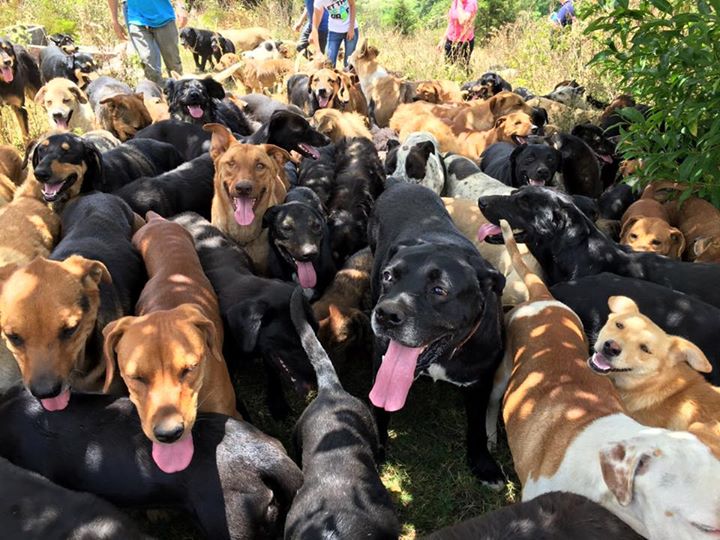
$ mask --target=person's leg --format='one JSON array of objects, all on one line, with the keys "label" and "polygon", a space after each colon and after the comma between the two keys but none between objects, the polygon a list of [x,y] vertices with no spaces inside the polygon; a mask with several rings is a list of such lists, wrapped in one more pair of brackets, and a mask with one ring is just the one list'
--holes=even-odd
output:
[{"label": "person's leg", "polygon": [[444,48],[445,52],[445,58],[447,63],[454,63],[454,45],[451,41],[446,39]]},{"label": "person's leg", "polygon": [[312,26],[312,22],[308,21],[303,28],[299,41],[298,46],[307,45],[309,42],[309,37],[311,32]]},{"label": "person's leg", "polygon": [[182,64],[179,52],[179,37],[177,27],[174,20],[154,30],[155,36],[169,77],[172,70],[181,75],[183,74]]},{"label": "person's leg", "polygon": [[328,33],[326,49],[326,55],[333,67],[335,66],[340,46],[346,34],[329,31]]},{"label": "person's leg", "polygon": [[344,41],[345,45],[344,67],[347,67],[348,63],[348,58],[352,55],[356,48],[357,44],[359,40],[359,28],[355,29],[354,36],[353,40],[348,40],[346,37]]},{"label": "person's leg", "polygon": [[328,37],[328,32],[326,31],[318,31],[318,36],[320,48],[321,52],[324,54],[326,50]]},{"label": "person's leg", "polygon": [[161,71],[161,59],[159,49],[152,34],[152,30],[146,27],[142,27],[135,25],[129,25],[128,30],[129,40],[139,56],[143,67],[146,78],[157,83],[162,82]]},{"label": "person's leg", "polygon": [[474,38],[468,42],[463,43],[463,65],[466,71],[470,71],[471,67],[470,65],[471,57],[472,53],[474,49]]}]

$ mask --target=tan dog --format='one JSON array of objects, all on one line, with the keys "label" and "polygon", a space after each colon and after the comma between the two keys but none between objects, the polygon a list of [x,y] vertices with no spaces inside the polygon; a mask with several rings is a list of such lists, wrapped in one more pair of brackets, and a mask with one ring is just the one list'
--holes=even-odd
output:
[{"label": "tan dog", "polygon": [[107,130],[123,142],[133,137],[137,132],[151,124],[153,120],[144,102],[144,96],[141,92],[137,94],[117,94],[102,100],[96,110],[96,128]]},{"label": "tan dog", "polygon": [[275,89],[278,84],[282,83],[284,77],[293,72],[294,67],[292,61],[284,59],[251,60],[251,59],[244,60],[244,65],[239,71],[239,77],[244,86],[252,92],[261,93],[269,93]]},{"label": "tan dog", "polygon": [[621,218],[621,224],[623,225],[632,218],[640,217],[651,218],[657,218],[669,223],[669,215],[662,203],[651,198],[647,198],[643,197],[630,205]]},{"label": "tan dog", "polygon": [[268,245],[267,230],[262,227],[263,216],[268,208],[283,202],[287,193],[287,182],[284,175],[283,165],[291,159],[289,153],[283,149],[269,144],[260,145],[242,144],[237,141],[226,127],[219,124],[205,124],[204,129],[212,133],[210,153],[215,165],[214,190],[211,212],[212,224],[243,246],[252,260],[258,272],[265,273],[267,264]]},{"label": "tan dog", "polygon": [[143,431],[153,444],[153,458],[162,471],[169,473],[184,469],[189,464],[193,451],[191,434],[197,412],[211,412],[239,417],[235,409],[235,395],[222,351],[223,329],[217,297],[201,266],[190,234],[180,225],[149,212],[147,224],[133,236],[133,243],[144,259],[149,278],[136,307],[137,316],[124,317],[107,325],[104,331],[107,383],[111,381],[117,363],[118,369],[129,390],[130,398],[138,411]]},{"label": "tan dog", "polygon": [[414,100],[419,101],[424,101],[435,104],[451,102],[459,102],[463,100],[462,93],[458,84],[454,81],[440,80],[431,80],[427,81],[417,81]]},{"label": "tan dog", "polygon": [[5,176],[18,187],[24,180],[26,175],[23,169],[23,159],[14,147],[7,145],[0,145],[0,174]]},{"label": "tan dog", "polygon": [[716,457],[720,458],[720,389],[708,383],[700,373],[709,373],[713,368],[703,352],[696,345],[681,337],[668,335],[649,318],[641,314],[637,305],[632,299],[620,296],[609,297],[608,304],[611,311],[607,322],[598,335],[594,354],[588,361],[590,367],[595,371],[607,376],[615,385],[629,414],[642,424],[675,430],[691,432],[710,448]]},{"label": "tan dog", "polygon": [[368,129],[367,118],[355,112],[343,112],[333,109],[321,109],[316,111],[311,121],[312,125],[318,131],[329,137],[334,143],[338,142],[343,138],[362,137],[372,140],[372,135]]},{"label": "tan dog", "polygon": [[537,132],[537,128],[533,123],[531,117],[522,111],[517,111],[497,119],[493,128],[484,132],[471,131],[458,134],[457,140],[464,147],[461,153],[472,159],[477,160],[488,147],[498,142],[504,142],[517,145],[525,143],[528,136]]},{"label": "tan dog", "polygon": [[250,27],[236,30],[234,29],[219,30],[218,32],[232,42],[235,47],[237,54],[254,49],[264,41],[272,39],[272,35],[269,29],[258,27]]},{"label": "tan dog", "polygon": [[541,280],[526,269],[514,246],[514,240],[508,222],[501,222],[506,245],[516,269],[529,288],[529,300],[506,315],[507,341],[505,362],[498,372],[493,398],[501,397],[503,374],[512,370],[502,410],[514,465],[523,486],[522,497],[524,501],[552,491],[566,491],[582,495],[600,504],[618,516],[644,537],[656,540],[691,540],[705,537],[703,531],[720,529],[720,489],[716,480],[720,474],[720,461],[692,434],[645,427],[626,415],[618,395],[609,380],[596,376],[585,366],[588,347],[581,322],[573,311],[553,298]]},{"label": "tan dog", "polygon": [[600,112],[595,110],[589,110],[576,108],[544,97],[536,97],[527,101],[528,105],[534,107],[540,107],[545,109],[548,115],[549,122],[559,127],[561,132],[570,132],[575,125],[586,123],[598,124]]},{"label": "tan dog", "polygon": [[475,101],[468,105],[452,109],[444,112],[439,109],[440,116],[443,120],[447,119],[456,134],[469,130],[485,131],[493,128],[498,119],[520,110],[529,116],[533,115],[533,108],[524,101],[522,97],[512,92],[503,91],[484,101]]},{"label": "tan dog", "polygon": [[348,76],[334,69],[323,68],[311,74],[308,83],[308,89],[320,109],[331,108],[348,112],[357,112],[363,115],[367,115],[367,103],[363,95],[354,85]]},{"label": "tan dog", "polygon": [[164,120],[170,119],[169,106],[166,100],[162,97],[150,96],[146,96],[143,93],[143,102],[152,120],[152,124]]},{"label": "tan dog", "polygon": [[94,128],[95,116],[87,97],[81,89],[73,82],[64,78],[55,78],[50,81],[39,90],[35,97],[35,102],[43,106],[47,113],[50,128],[66,131],[71,131],[77,129],[87,132]]},{"label": "tan dog", "polygon": [[621,230],[619,243],[628,246],[635,251],[651,252],[666,256],[676,260],[680,259],[685,249],[686,242],[682,233],[679,229],[672,227],[664,220],[653,217],[641,217],[635,216],[626,221]]},{"label": "tan dog", "polygon": [[680,205],[676,215],[676,225],[685,237],[687,244],[687,259],[699,262],[711,262],[720,263],[720,211],[707,201],[691,196]]}]

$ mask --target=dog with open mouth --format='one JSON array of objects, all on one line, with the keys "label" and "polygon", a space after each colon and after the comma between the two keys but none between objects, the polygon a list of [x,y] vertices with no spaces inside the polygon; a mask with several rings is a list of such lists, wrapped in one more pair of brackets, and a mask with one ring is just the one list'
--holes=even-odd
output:
[{"label": "dog with open mouth", "polygon": [[268,269],[271,277],[299,283],[311,300],[318,298],[335,276],[336,267],[332,257],[329,231],[325,211],[319,197],[308,187],[296,187],[289,192],[284,202],[267,210],[263,218],[263,226],[268,228],[269,233],[270,251],[268,258]]},{"label": "dog with open mouth", "polygon": [[608,137],[600,127],[590,123],[576,125],[572,130],[570,134],[583,140],[592,150],[600,165],[603,187],[607,188],[613,184],[617,178],[620,167],[621,160],[616,155],[616,143]]},{"label": "dog with open mouth", "polygon": [[484,425],[484,416],[493,383],[493,375],[503,356],[502,308],[499,298],[505,284],[505,278],[482,258],[473,244],[457,230],[439,197],[426,187],[398,182],[386,190],[378,199],[368,228],[371,247],[375,256],[371,283],[374,306],[371,322],[375,337],[374,371],[376,375],[369,399],[374,404],[382,444],[386,443],[389,414],[403,408],[415,378],[421,374],[462,387],[468,420],[467,457],[472,472],[484,483],[498,485],[505,477],[489,453]]},{"label": "dog with open mouth", "polygon": [[523,144],[516,146],[507,143],[499,142],[488,147],[482,155],[480,167],[483,172],[509,186],[517,188],[525,185],[544,186],[553,184],[554,176],[560,170],[561,162],[560,152],[544,144]]},{"label": "dog with open mouth", "polygon": [[0,37],[0,106],[6,105],[11,107],[17,119],[23,138],[27,143],[29,136],[29,122],[28,113],[25,107],[26,92],[33,99],[42,85],[40,71],[35,61],[25,48],[13,44],[7,39]]},{"label": "dog with open mouth", "polygon": [[95,116],[87,97],[77,84],[65,78],[54,78],[41,88],[35,96],[35,102],[43,106],[47,113],[48,123],[52,129],[64,131],[72,131],[76,129],[86,132],[94,129]]}]

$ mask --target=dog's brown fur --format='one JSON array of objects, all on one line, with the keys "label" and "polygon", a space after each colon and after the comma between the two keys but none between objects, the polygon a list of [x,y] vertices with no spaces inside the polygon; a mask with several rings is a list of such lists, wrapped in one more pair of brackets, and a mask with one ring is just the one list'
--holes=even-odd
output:
[{"label": "dog's brown fur", "polygon": [[[284,174],[283,164],[292,159],[286,150],[270,144],[258,145],[242,144],[237,141],[226,127],[219,124],[206,124],[205,129],[212,133],[210,153],[215,165],[214,190],[211,212],[211,220],[214,225],[243,246],[255,265],[256,270],[262,273],[266,272],[268,249],[267,230],[262,228],[262,220],[267,209],[283,202],[287,193],[288,184]],[[255,215],[252,223],[246,226],[239,225],[234,218],[233,196],[241,183],[252,187],[251,198],[256,200],[253,210]]]},{"label": "dog's brown fur", "polygon": [[372,140],[372,135],[368,128],[368,119],[358,113],[352,112],[342,112],[335,109],[321,109],[315,112],[311,122],[316,129],[330,138],[333,142],[337,142],[343,138],[362,137]]},{"label": "dog's brown fur", "polygon": [[454,81],[440,80],[430,80],[426,81],[417,81],[416,86],[414,99],[436,104],[452,102],[459,102],[463,100],[462,93],[458,84]]},{"label": "dog's brown fur", "polygon": [[272,35],[269,29],[261,27],[249,27],[242,29],[227,29],[218,31],[221,35],[228,39],[234,44],[237,54],[254,49],[263,41],[272,39]]},{"label": "dog's brown fur", "polygon": [[284,59],[253,60],[249,59],[243,60],[244,64],[242,68],[237,72],[241,81],[250,92],[263,93],[270,93],[276,86],[282,82],[285,76],[293,72],[294,66],[292,60]]},{"label": "dog's brown fur", "polygon": [[361,90],[357,87],[352,77],[335,69],[323,68],[310,74],[308,86],[310,92],[315,93],[324,89],[329,97],[327,108],[331,108],[346,112],[356,112],[362,115],[366,116],[368,112],[367,102]]},{"label": "dog's brown fur", "polygon": [[706,381],[698,372],[708,373],[713,367],[699,348],[684,338],[667,334],[650,319],[641,314],[635,302],[626,297],[611,297],[608,302],[611,312],[606,324],[599,333],[598,344],[612,339],[622,350],[621,355],[608,360],[614,369],[632,369],[628,372],[616,371],[608,373],[608,378],[614,383],[629,414],[642,424],[693,433],[720,459],[720,390]]},{"label": "dog's brown fur", "polygon": [[138,131],[151,124],[153,120],[144,102],[144,94],[119,94],[103,99],[100,103],[96,112],[97,118],[97,127],[110,132],[123,142],[133,137]]},{"label": "dog's brown fur", "polygon": [[679,205],[676,216],[676,222],[678,229],[684,234],[687,244],[687,250],[686,255],[688,259],[700,262],[720,262],[720,211],[707,201],[696,197],[690,197]]},{"label": "dog's brown fur", "polygon": [[0,174],[4,175],[13,183],[18,186],[24,181],[26,175],[23,169],[23,159],[13,146],[5,145],[0,145]]},{"label": "dog's brown fur", "polygon": [[674,259],[680,259],[685,249],[686,242],[682,233],[679,229],[672,227],[664,220],[659,218],[634,216],[624,222],[620,234],[620,243],[629,246],[635,251],[652,252],[667,256]]},{"label": "dog's brown fur", "polygon": [[669,223],[669,216],[665,207],[659,202],[650,198],[641,198],[630,205],[621,218],[621,224],[623,225],[632,218],[637,218],[641,217],[650,218],[657,218]]}]

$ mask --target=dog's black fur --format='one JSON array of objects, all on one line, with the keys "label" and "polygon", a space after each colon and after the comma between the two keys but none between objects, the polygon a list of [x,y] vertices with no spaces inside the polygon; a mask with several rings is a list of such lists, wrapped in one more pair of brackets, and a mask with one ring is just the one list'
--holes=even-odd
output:
[{"label": "dog's black fur", "polygon": [[[424,179],[427,174],[427,163],[431,154],[436,153],[435,145],[430,140],[417,143],[410,148],[405,159],[405,177],[419,181]],[[384,168],[386,175],[392,175],[395,171],[397,167],[397,155],[400,145],[393,143],[385,158],[385,164]],[[444,162],[440,156],[440,161],[444,168]]]},{"label": "dog's black fur", "polygon": [[518,87],[513,90],[513,92],[519,95],[526,101],[528,101],[536,97],[536,94],[524,87]]},{"label": "dog's black fur", "polygon": [[72,54],[78,51],[78,48],[72,36],[68,34],[61,33],[57,33],[48,36],[49,41],[54,44],[62,50],[66,54]]},{"label": "dog's black fur", "polygon": [[341,267],[348,257],[368,245],[367,238],[367,225],[375,200],[384,189],[385,174],[382,163],[372,142],[364,138],[345,138],[336,144],[336,165],[333,192],[328,205],[329,211],[328,223],[330,228],[333,257],[337,266]]},{"label": "dog's black fur", "polygon": [[[147,138],[130,140],[113,149],[101,154],[95,146],[76,135],[69,133],[51,135],[36,146],[32,154],[32,162],[36,179],[43,185],[43,196],[47,202],[58,203],[66,202],[69,188],[77,182],[81,183],[80,193],[86,193],[94,190],[106,192],[114,192],[135,179],[146,176],[155,176],[173,169],[182,163],[183,159],[173,146]],[[82,166],[86,170],[80,175],[75,171],[64,177],[60,177],[52,170],[62,163]],[[56,186],[62,183],[62,187],[56,192]]]},{"label": "dog's black fur", "polygon": [[298,419],[295,431],[295,441],[301,458],[304,480],[288,514],[284,539],[303,540],[314,538],[362,538],[395,540],[399,536],[400,526],[389,495],[380,479],[376,465],[379,445],[377,430],[372,415],[365,404],[344,390],[330,360],[308,322],[314,318],[303,303],[302,292],[299,288],[293,294],[290,305],[292,321],[317,375],[318,395]]},{"label": "dog's black fur", "polygon": [[309,87],[310,77],[306,74],[294,74],[288,79],[286,87],[287,89],[288,103],[297,107],[303,111],[307,115],[312,116],[319,107],[313,92],[311,92]]},{"label": "dog's black fur", "polygon": [[300,165],[297,182],[298,186],[302,186],[307,187],[313,190],[322,202],[325,208],[329,207],[330,199],[333,193],[335,182],[336,154],[336,147],[333,143],[318,149],[320,156],[317,160],[311,160],[303,159]]},{"label": "dog's black fur", "polygon": [[613,185],[616,179],[621,161],[616,154],[616,146],[604,133],[602,129],[595,125],[587,123],[578,125],[573,128],[571,134],[581,139],[590,147],[598,161],[601,171],[601,179],[604,189]]},{"label": "dog's black fur", "polygon": [[330,236],[325,211],[319,198],[310,188],[298,187],[288,193],[283,204],[274,206],[268,209],[263,218],[263,227],[268,229],[268,238],[270,245],[268,260],[269,275],[274,278],[290,281],[299,282],[296,261],[312,263],[317,277],[317,284],[311,289],[310,296],[311,300],[319,297],[335,276],[337,269],[333,260],[330,243]]},{"label": "dog's black fur", "polygon": [[720,384],[720,344],[717,338],[720,332],[720,309],[693,297],[657,284],[638,279],[623,277],[608,273],[601,273],[568,282],[560,283],[550,287],[553,296],[573,309],[581,319],[592,349],[600,330],[605,324],[609,314],[608,299],[612,296],[627,296],[636,302],[642,314],[648,317],[669,334],[684,337],[701,348],[713,366],[713,371],[705,376],[715,385]]},{"label": "dog's black fur", "polygon": [[629,206],[638,199],[638,195],[632,191],[632,187],[625,183],[621,183],[610,187],[604,191],[598,200],[599,214],[600,217],[607,220],[620,220]]},{"label": "dog's black fur", "polygon": [[0,458],[0,526],[4,537],[28,540],[46,540],[52,538],[94,538],[110,540],[149,540],[127,516],[96,496],[86,493],[75,492],[58,486],[40,475],[15,466],[4,458]]},{"label": "dog's black fur", "polygon": [[[478,202],[483,215],[497,225],[500,219],[506,219],[517,233],[516,237],[519,242],[524,242],[542,267],[551,284],[594,275],[604,272],[647,280],[698,298],[720,308],[720,266],[712,263],[693,263],[677,261],[650,252],[635,252],[614,242],[597,229],[593,222],[578,209],[567,195],[544,188],[525,187],[508,196],[481,197]],[[500,237],[489,237],[491,242],[502,241]]]},{"label": "dog's black fur", "polygon": [[425,540],[577,540],[644,540],[632,528],[602,506],[580,495],[564,492],[549,492],[527,502],[514,504],[435,532],[425,537]]},{"label": "dog's black fur", "polygon": [[218,414],[200,413],[193,427],[194,456],[186,470],[172,474],[162,473],[152,459],[150,442],[142,432],[135,407],[128,399],[97,395],[72,395],[72,405],[61,411],[46,414],[38,402],[20,387],[7,393],[0,403],[0,454],[20,467],[34,471],[67,488],[93,493],[118,505],[145,508],[176,508],[189,513],[196,519],[204,537],[222,540],[276,538],[282,534],[285,517],[294,495],[302,483],[302,474],[285,452],[280,443],[249,424]]},{"label": "dog's black fur", "polygon": [[141,216],[145,216],[148,211],[153,211],[167,218],[186,211],[195,212],[210,220],[212,199],[214,194],[214,164],[208,152],[170,171],[154,177],[143,177],[133,181],[114,192],[118,196],[127,202],[133,210]]},{"label": "dog's black fur", "polygon": [[289,311],[290,299],[295,286],[289,283],[263,278],[253,275],[250,262],[245,252],[199,215],[186,212],[173,219],[187,229],[193,237],[200,261],[218,296],[221,313],[228,329],[226,336],[231,336],[237,350],[225,355],[231,365],[234,358],[252,354],[262,358],[266,369],[268,406],[274,418],[283,418],[290,412],[282,388],[282,378],[292,384],[299,394],[305,395],[314,383],[314,373],[290,320]]},{"label": "dog's black fur", "polygon": [[[7,105],[11,107],[16,117],[24,138],[27,140],[29,136],[29,124],[28,115],[25,105],[26,91],[32,99],[42,86],[40,71],[32,56],[28,53],[26,49],[18,45],[13,45],[8,39],[0,38],[0,82],[0,106]],[[11,80],[7,82],[7,74],[11,75]]]},{"label": "dog's black fur", "polygon": [[562,159],[560,153],[553,148],[543,144],[525,144],[517,146],[509,143],[500,142],[492,145],[481,154],[481,170],[490,176],[510,186],[519,187],[532,183],[534,185],[551,185],[555,174],[561,169]]},{"label": "dog's black fur", "polygon": [[212,34],[210,42],[213,57],[217,63],[224,54],[237,52],[233,43],[233,42],[216,32]]},{"label": "dog's black fur", "polygon": [[[214,32],[207,30],[189,27],[185,27],[180,31],[179,38],[181,45],[192,52],[194,62],[196,67],[199,71],[204,72],[208,61],[210,62],[212,68],[213,64],[214,66],[212,41]],[[216,60],[220,60],[218,56]]]},{"label": "dog's black fur", "polygon": [[249,94],[241,97],[246,104],[243,110],[250,118],[258,122],[263,123],[268,121],[274,112],[278,110],[286,110],[304,116],[302,109],[292,104],[286,104],[261,94]]},{"label": "dog's black fur", "polygon": [[562,163],[563,184],[568,193],[582,195],[594,198],[598,198],[602,194],[603,186],[600,174],[600,165],[591,148],[581,138],[568,134],[555,134],[549,137],[550,144],[561,153]]},{"label": "dog's black fur", "polygon": [[305,158],[318,159],[320,155],[315,147],[321,147],[330,144],[330,139],[313,128],[304,117],[293,112],[284,110],[276,110],[270,117],[255,133],[242,141],[251,144],[273,144],[282,148],[289,152],[294,151],[300,154]]},{"label": "dog's black fur", "polygon": [[[375,336],[374,368],[376,373],[391,338],[409,347],[427,346],[418,359],[415,374],[426,374],[433,368],[443,368],[445,380],[463,386],[467,417],[467,458],[473,473],[484,482],[496,483],[503,479],[502,471],[489,454],[483,420],[493,384],[494,373],[503,356],[502,308],[499,299],[505,284],[505,278],[485,261],[471,242],[458,231],[438,195],[423,186],[399,183],[391,187],[378,198],[368,229],[370,244],[374,257],[371,287],[374,305],[372,323]],[[386,442],[389,413],[376,407],[375,411],[382,443]]]},{"label": "dog's black fur", "polygon": [[[165,90],[171,117],[183,121],[197,124],[201,126],[207,123],[220,123],[226,126],[234,133],[244,136],[250,135],[253,131],[247,119],[241,110],[233,103],[225,99],[225,92],[221,84],[209,77],[203,79],[192,79],[170,80],[166,82]],[[189,110],[193,110],[202,115],[194,117]]]},{"label": "dog's black fur", "polygon": [[464,94],[464,99],[469,100],[481,99],[485,100],[503,91],[512,91],[512,85],[495,72],[485,72],[478,80],[465,83],[461,86],[461,90]]},{"label": "dog's black fur", "polygon": [[185,161],[189,161],[209,152],[210,133],[203,130],[202,126],[175,119],[169,119],[156,122],[137,132],[134,138],[136,139],[147,138],[171,144],[183,157]]},{"label": "dog's black fur", "polygon": [[91,55],[86,53],[76,52],[71,54],[67,54],[59,47],[51,43],[40,52],[40,69],[43,83],[47,83],[54,78],[66,78],[76,83],[81,89],[85,89],[91,81],[89,75],[97,71],[97,67]]}]

